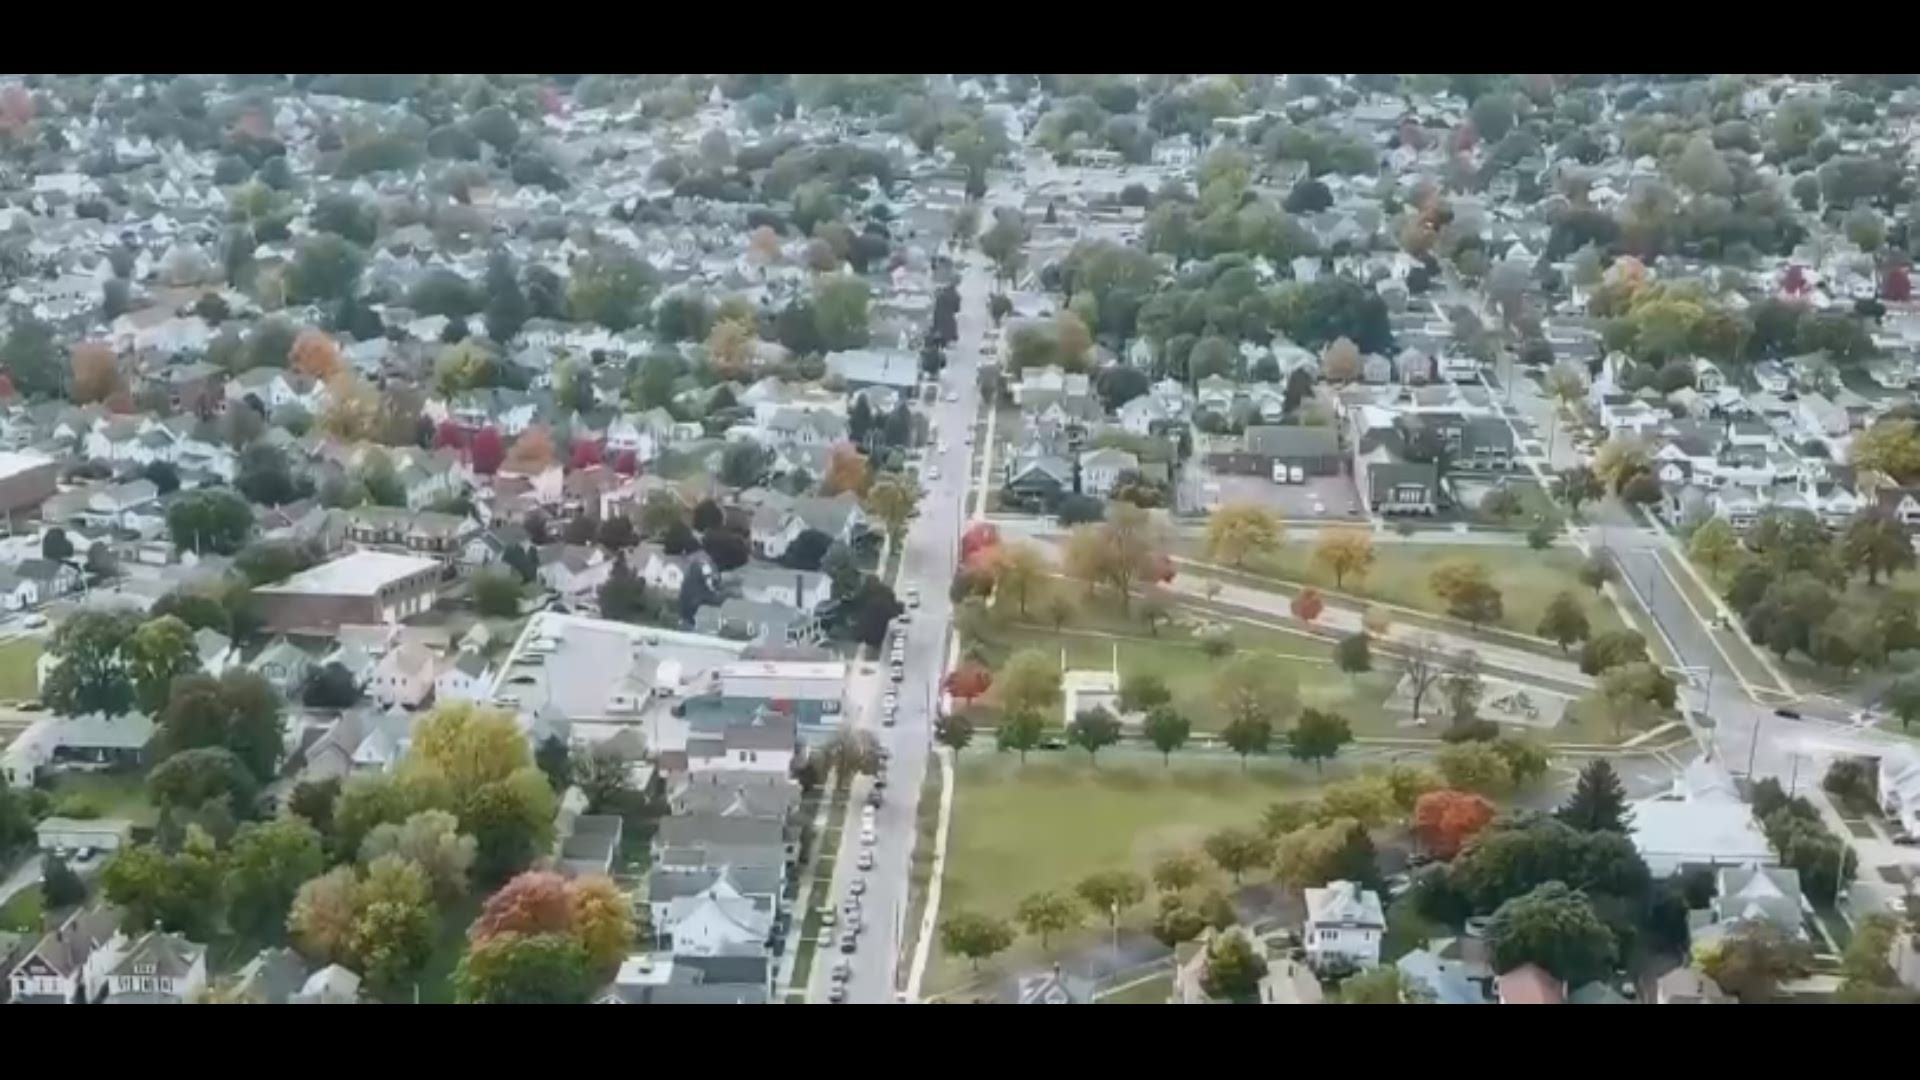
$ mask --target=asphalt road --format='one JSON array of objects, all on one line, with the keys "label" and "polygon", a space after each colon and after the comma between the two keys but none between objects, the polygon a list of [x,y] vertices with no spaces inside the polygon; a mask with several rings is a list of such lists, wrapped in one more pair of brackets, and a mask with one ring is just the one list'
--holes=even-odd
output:
[{"label": "asphalt road", "polygon": [[[972,453],[965,440],[978,413],[977,370],[982,340],[991,326],[986,307],[992,280],[985,260],[972,251],[962,257],[959,341],[948,350],[940,397],[929,413],[935,439],[923,465],[921,506],[905,537],[898,586],[902,600],[915,588],[921,600],[906,628],[905,680],[896,685],[883,678],[856,683],[855,694],[871,694],[873,699],[854,701],[854,723],[872,730],[891,752],[884,801],[876,813],[873,868],[865,872],[856,869],[861,843],[861,811],[869,786],[866,778],[857,779],[830,891],[811,902],[841,907],[855,878],[866,879],[857,949],[850,957],[840,951],[840,925],[819,948],[810,980],[808,1001],[825,1002],[833,968],[845,956],[853,965],[846,999],[853,1003],[891,1003],[905,979],[908,956],[903,953],[908,877],[919,799],[931,747],[933,716],[947,662],[951,608],[948,589],[957,560]],[[899,693],[897,725],[882,727],[879,697],[888,686]],[[939,469],[939,480],[928,479],[933,465]]]}]

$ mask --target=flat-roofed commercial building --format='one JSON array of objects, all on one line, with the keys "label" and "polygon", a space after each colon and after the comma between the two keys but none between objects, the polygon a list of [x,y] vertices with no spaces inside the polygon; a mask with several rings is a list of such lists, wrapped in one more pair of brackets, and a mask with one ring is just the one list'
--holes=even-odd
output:
[{"label": "flat-roofed commercial building", "polygon": [[443,566],[435,559],[363,550],[314,566],[282,582],[257,588],[254,595],[265,627],[269,632],[330,635],[343,625],[395,623],[432,608]]}]

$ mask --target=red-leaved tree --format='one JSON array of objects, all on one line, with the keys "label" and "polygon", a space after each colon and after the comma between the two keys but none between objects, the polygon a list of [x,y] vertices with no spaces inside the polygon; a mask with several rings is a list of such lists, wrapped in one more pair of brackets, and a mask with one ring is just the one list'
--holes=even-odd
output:
[{"label": "red-leaved tree", "polygon": [[489,427],[480,430],[473,435],[469,449],[473,468],[476,473],[483,475],[491,475],[497,472],[505,458],[505,448],[503,440],[499,432],[493,428]]},{"label": "red-leaved tree", "polygon": [[949,674],[945,681],[945,690],[956,699],[970,703],[987,692],[992,686],[992,673],[983,665],[971,660],[965,662]]},{"label": "red-leaved tree", "polygon": [[572,444],[568,466],[572,469],[582,469],[601,464],[603,460],[603,450],[600,442],[589,440],[580,440]]},{"label": "red-leaved tree", "polygon": [[963,562],[969,561],[974,552],[997,546],[1000,541],[998,529],[992,523],[981,521],[969,527],[963,535],[961,542],[961,554]]},{"label": "red-leaved tree", "polygon": [[448,418],[435,427],[434,444],[435,448],[447,448],[460,449],[466,446],[468,435],[466,429]]},{"label": "red-leaved tree", "polygon": [[1302,621],[1310,624],[1314,623],[1324,610],[1325,604],[1323,598],[1318,590],[1308,588],[1301,591],[1295,595],[1290,604],[1290,609],[1293,615]]},{"label": "red-leaved tree", "polygon": [[1888,269],[1883,277],[1882,294],[1884,299],[1896,302],[1905,302],[1912,298],[1911,272],[1906,266],[1897,265]]},{"label": "red-leaved tree", "polygon": [[1493,804],[1480,795],[1456,790],[1444,789],[1425,793],[1417,800],[1413,816],[1414,831],[1428,852],[1441,859],[1452,859],[1469,840],[1486,826],[1496,814]]},{"label": "red-leaved tree", "polygon": [[476,942],[507,932],[529,934],[565,932],[570,927],[572,913],[567,878],[558,873],[543,871],[528,871],[513,878],[487,899],[469,931],[469,939]]},{"label": "red-leaved tree", "polygon": [[630,450],[622,450],[615,454],[612,465],[616,473],[625,476],[633,476],[638,470],[637,452]]},{"label": "red-leaved tree", "polygon": [[1163,553],[1154,556],[1151,569],[1151,578],[1153,582],[1164,585],[1171,582],[1176,577],[1176,566],[1171,556]]},{"label": "red-leaved tree", "polygon": [[1807,285],[1804,271],[1799,265],[1791,265],[1784,274],[1781,280],[1781,287],[1784,292],[1794,295],[1798,295],[1806,291]]}]

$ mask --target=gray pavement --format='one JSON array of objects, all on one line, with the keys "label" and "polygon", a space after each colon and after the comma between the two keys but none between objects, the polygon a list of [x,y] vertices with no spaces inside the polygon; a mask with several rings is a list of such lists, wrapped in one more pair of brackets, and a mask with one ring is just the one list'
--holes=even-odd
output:
[{"label": "gray pavement", "polygon": [[[933,716],[947,664],[951,606],[947,591],[957,559],[972,452],[965,439],[980,408],[976,380],[980,343],[991,325],[986,309],[991,283],[987,262],[975,252],[960,255],[962,307],[958,318],[959,341],[948,349],[939,400],[930,407],[931,420],[946,451],[930,448],[926,461],[939,466],[940,480],[924,480],[920,508],[905,537],[897,589],[903,598],[917,588],[921,601],[906,629],[905,679],[898,685],[881,681],[868,692],[877,700],[855,702],[855,724],[870,728],[891,753],[883,804],[876,813],[874,864],[869,872],[856,869],[861,843],[860,806],[864,805],[869,782],[857,779],[830,891],[810,901],[841,906],[855,877],[867,880],[861,907],[862,930],[851,963],[847,1000],[853,1003],[892,1003],[905,980],[908,961],[902,942],[907,917],[909,863],[916,834],[918,803],[932,743]],[[817,953],[808,993],[809,1001],[826,1002],[832,971],[841,957],[838,932]],[[880,726],[879,687],[894,686],[900,701],[896,727]]]}]

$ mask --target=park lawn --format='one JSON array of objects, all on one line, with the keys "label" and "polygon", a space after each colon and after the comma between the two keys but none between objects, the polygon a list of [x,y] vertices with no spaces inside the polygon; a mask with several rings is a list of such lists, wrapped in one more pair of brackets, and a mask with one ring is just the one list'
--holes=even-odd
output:
[{"label": "park lawn", "polygon": [[35,937],[44,931],[44,900],[41,887],[36,884],[21,890],[0,907],[0,931],[10,931]]},{"label": "park lawn", "polygon": [[1155,1005],[1166,1004],[1172,996],[1174,988],[1174,977],[1171,973],[1145,978],[1113,993],[1095,998],[1096,1004],[1112,1004]]},{"label": "park lawn", "polygon": [[[1016,755],[971,748],[960,755],[941,906],[942,916],[968,911],[1010,918],[1021,897],[1042,889],[1068,889],[1096,870],[1129,869],[1146,875],[1157,856],[1196,845],[1209,832],[1227,825],[1253,826],[1268,803],[1306,795],[1317,779],[1308,767],[1258,758],[1246,769],[1228,755],[1180,755],[1167,767],[1152,751],[1110,750],[1100,755],[1097,769],[1078,751],[1035,752],[1023,767]],[[930,978],[935,990],[972,981],[966,962],[937,950]],[[1023,937],[1013,950],[982,968],[982,975],[1039,961],[1037,942]],[[1148,917],[1150,902],[1131,912],[1133,921]],[[1104,934],[1089,918],[1087,933]]]},{"label": "park lawn", "polygon": [[[1485,566],[1491,582],[1502,594],[1504,613],[1497,626],[1526,635],[1535,635],[1543,612],[1557,592],[1571,591],[1583,600],[1594,633],[1621,629],[1620,614],[1609,605],[1592,602],[1591,591],[1580,585],[1577,574],[1583,560],[1572,548],[1552,548],[1537,551],[1521,545],[1454,545],[1382,541],[1374,545],[1375,563],[1364,579],[1347,578],[1339,592],[1444,616],[1445,604],[1433,594],[1428,582],[1435,566],[1450,559],[1465,559]],[[1242,573],[1334,590],[1334,576],[1313,560],[1314,546],[1307,543],[1286,543],[1274,554],[1249,558]],[[1208,562],[1203,540],[1193,540],[1179,544],[1179,555]]]},{"label": "park lawn", "polygon": [[0,645],[0,701],[23,701],[36,700],[39,696],[36,671],[36,665],[42,651],[39,638],[21,637]]},{"label": "park lawn", "polygon": [[56,813],[60,813],[63,801],[71,797],[82,799],[97,817],[125,819],[140,827],[151,827],[157,822],[158,812],[147,795],[144,775],[124,772],[67,772],[56,773],[49,790],[50,804]]},{"label": "park lawn", "polygon": [[1543,521],[1557,531],[1565,525],[1565,509],[1533,479],[1508,478],[1505,485],[1520,499],[1520,513],[1504,518],[1481,512],[1477,506],[1469,513],[1469,520],[1477,526],[1526,530]]},{"label": "park lawn", "polygon": [[[995,627],[985,647],[988,662],[996,669],[1015,651],[1032,648],[1064,659],[1069,669],[1108,669],[1116,666],[1123,678],[1140,671],[1159,675],[1172,694],[1175,706],[1191,719],[1196,731],[1219,731],[1226,723],[1215,700],[1212,682],[1235,655],[1256,654],[1268,661],[1280,678],[1294,687],[1301,705],[1341,712],[1360,730],[1372,731],[1389,725],[1382,709],[1398,675],[1380,670],[1356,676],[1345,675],[1332,664],[1332,646],[1315,638],[1232,622],[1236,653],[1217,660],[1207,657],[1183,627],[1163,627],[1157,637],[1138,629],[1119,636],[1116,631],[1084,629],[1079,617],[1058,633],[1051,628],[1024,624]],[[990,691],[983,704],[993,705]]]}]

